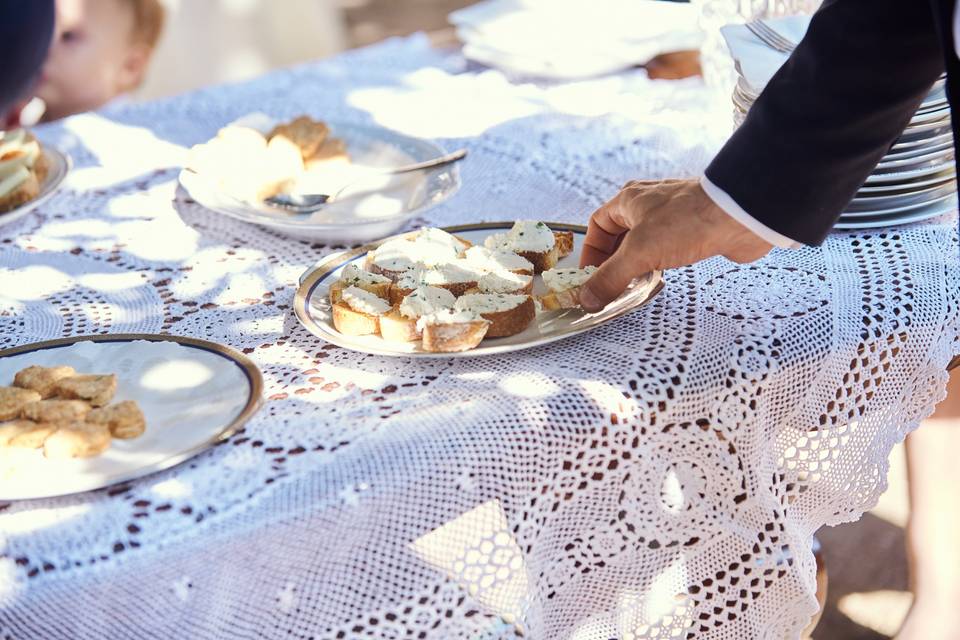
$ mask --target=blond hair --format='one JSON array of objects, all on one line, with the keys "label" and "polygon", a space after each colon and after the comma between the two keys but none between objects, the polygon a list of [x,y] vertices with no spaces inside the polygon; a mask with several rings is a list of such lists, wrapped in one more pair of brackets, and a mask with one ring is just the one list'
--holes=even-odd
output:
[{"label": "blond hair", "polygon": [[127,0],[133,11],[134,17],[134,26],[132,35],[134,42],[145,44],[151,50],[155,48],[162,32],[166,15],[165,9],[160,0]]}]

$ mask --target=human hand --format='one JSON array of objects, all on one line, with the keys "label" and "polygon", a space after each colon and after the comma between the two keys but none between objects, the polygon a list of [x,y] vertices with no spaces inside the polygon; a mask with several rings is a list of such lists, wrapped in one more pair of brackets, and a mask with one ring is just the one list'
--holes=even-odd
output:
[{"label": "human hand", "polygon": [[651,271],[685,266],[713,256],[722,255],[735,262],[742,263],[753,262],[768,253],[772,245],[756,235],[717,206],[705,193],[697,180],[630,181],[619,193],[592,214],[581,256],[580,266],[597,265],[599,269],[584,286],[580,293],[581,305],[588,311],[598,311],[620,295],[634,278]]}]

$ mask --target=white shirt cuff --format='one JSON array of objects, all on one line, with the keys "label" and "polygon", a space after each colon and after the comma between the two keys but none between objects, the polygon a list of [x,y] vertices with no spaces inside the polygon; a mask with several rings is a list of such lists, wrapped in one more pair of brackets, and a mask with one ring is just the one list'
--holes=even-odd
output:
[{"label": "white shirt cuff", "polygon": [[780,248],[796,249],[802,247],[802,244],[791,239],[768,227],[750,215],[734,201],[732,197],[714,184],[705,176],[705,175],[700,178],[700,184],[707,195],[713,202],[731,217],[759,237],[769,243]]}]

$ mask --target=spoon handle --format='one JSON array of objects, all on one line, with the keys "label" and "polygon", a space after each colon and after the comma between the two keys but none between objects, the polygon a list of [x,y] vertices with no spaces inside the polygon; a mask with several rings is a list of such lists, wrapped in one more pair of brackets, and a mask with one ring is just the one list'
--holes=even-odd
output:
[{"label": "spoon handle", "polygon": [[390,169],[383,172],[387,174],[400,174],[442,166],[456,162],[464,158],[467,154],[467,149],[463,148],[450,153],[430,160]]}]

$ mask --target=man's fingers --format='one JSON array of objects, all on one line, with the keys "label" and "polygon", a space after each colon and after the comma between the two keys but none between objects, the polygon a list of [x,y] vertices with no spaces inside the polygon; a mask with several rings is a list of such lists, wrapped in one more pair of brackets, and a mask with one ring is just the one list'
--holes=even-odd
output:
[{"label": "man's fingers", "polygon": [[622,236],[628,230],[613,215],[613,208],[617,206],[615,198],[602,206],[592,214],[585,239],[580,262],[580,266],[595,265],[601,264],[615,252]]},{"label": "man's fingers", "polygon": [[621,294],[636,276],[650,271],[652,267],[642,248],[630,243],[628,239],[611,257],[601,264],[597,271],[583,286],[580,293],[580,303],[587,311],[594,312],[602,309]]}]

